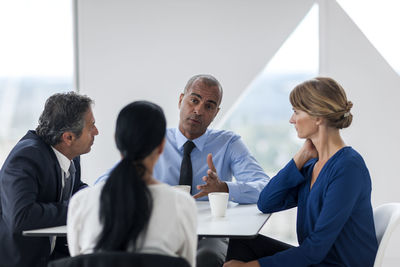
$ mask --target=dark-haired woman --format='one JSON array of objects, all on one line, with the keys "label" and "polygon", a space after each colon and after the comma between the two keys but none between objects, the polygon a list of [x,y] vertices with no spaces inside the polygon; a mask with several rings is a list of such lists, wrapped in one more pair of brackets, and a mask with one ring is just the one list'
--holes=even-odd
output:
[{"label": "dark-haired woman", "polygon": [[259,236],[253,240],[230,240],[228,251],[226,267],[243,266],[355,266],[365,267],[373,266],[377,248],[371,201],[371,182],[368,170],[360,154],[351,147],[346,146],[338,131],[351,125],[352,119],[351,109],[353,104],[348,100],[342,87],[334,79],[321,77],[304,82],[293,89],[290,95],[290,99],[294,112],[290,120],[297,130],[298,137],[306,139],[305,144],[294,157],[269,183],[260,194],[258,206],[262,212],[271,213],[291,208],[297,206],[297,232],[299,247],[294,247],[264,236]]},{"label": "dark-haired woman", "polygon": [[71,200],[68,212],[67,225],[67,236],[71,255],[84,254],[100,251],[128,251],[146,253],[152,253],[183,257],[194,267],[195,263],[197,240],[197,230],[196,207],[194,199],[188,194],[158,182],[152,175],[154,166],[163,150],[165,140],[166,122],[162,109],[158,106],[152,103],[144,101],[136,101],[123,108],[118,116],[115,137],[116,145],[122,156],[120,163],[114,168],[108,180],[93,187],[82,190],[76,194]]}]

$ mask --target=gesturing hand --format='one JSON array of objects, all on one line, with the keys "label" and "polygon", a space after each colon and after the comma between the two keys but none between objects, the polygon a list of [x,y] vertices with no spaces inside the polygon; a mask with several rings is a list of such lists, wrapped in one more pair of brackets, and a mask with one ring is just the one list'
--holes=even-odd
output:
[{"label": "gesturing hand", "polygon": [[206,184],[201,185],[197,185],[197,189],[201,191],[195,195],[194,194],[194,198],[199,198],[208,195],[208,193],[213,192],[228,192],[228,187],[226,183],[220,180],[216,171],[212,158],[212,154],[210,152],[207,157],[207,163],[209,168],[207,171],[207,176],[204,176],[202,179]]}]

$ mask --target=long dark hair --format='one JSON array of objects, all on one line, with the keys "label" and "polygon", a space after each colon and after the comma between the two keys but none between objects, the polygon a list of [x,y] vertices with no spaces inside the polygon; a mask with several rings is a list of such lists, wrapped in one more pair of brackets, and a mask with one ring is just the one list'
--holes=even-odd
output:
[{"label": "long dark hair", "polygon": [[136,242],[140,233],[146,229],[152,210],[152,198],[149,190],[143,179],[146,172],[146,167],[142,164],[142,160],[152,152],[155,148],[161,144],[165,135],[166,127],[166,122],[164,114],[162,110],[158,105],[145,101],[136,101],[124,107],[119,114],[117,120],[115,138],[116,144],[123,157],[119,164],[114,168],[104,186],[100,198],[100,221],[103,227],[96,246],[95,250],[125,250],[132,247],[135,252],[136,248]]}]

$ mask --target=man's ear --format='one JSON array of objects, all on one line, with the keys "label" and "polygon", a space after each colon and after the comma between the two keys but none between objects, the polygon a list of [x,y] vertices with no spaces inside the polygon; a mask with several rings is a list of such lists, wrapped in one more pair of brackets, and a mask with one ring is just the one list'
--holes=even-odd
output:
[{"label": "man's ear", "polygon": [[63,133],[61,138],[63,143],[64,143],[68,146],[70,146],[74,140],[75,139],[75,135],[71,132],[67,132],[69,131]]},{"label": "man's ear", "polygon": [[181,103],[184,97],[184,93],[181,93],[179,99],[178,106],[179,110],[181,106]]},{"label": "man's ear", "polygon": [[219,112],[220,110],[220,108],[218,107],[214,116],[212,120],[213,121]]},{"label": "man's ear", "polygon": [[220,110],[220,107],[218,107],[216,112],[215,117],[216,117]]}]

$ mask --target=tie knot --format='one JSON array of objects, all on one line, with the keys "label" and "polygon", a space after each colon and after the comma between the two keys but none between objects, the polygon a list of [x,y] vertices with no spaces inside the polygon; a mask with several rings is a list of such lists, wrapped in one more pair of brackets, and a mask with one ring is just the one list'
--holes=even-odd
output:
[{"label": "tie knot", "polygon": [[188,140],[184,145],[184,154],[190,154],[193,149],[194,149],[195,145],[192,141]]},{"label": "tie knot", "polygon": [[74,163],[72,160],[69,168],[69,173],[71,178],[75,173],[76,171],[74,164]]}]

